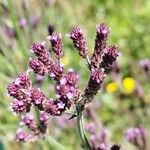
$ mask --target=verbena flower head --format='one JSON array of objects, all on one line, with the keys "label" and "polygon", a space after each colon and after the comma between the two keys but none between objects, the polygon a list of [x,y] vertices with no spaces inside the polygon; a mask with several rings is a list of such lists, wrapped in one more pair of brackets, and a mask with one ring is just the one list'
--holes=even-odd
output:
[{"label": "verbena flower head", "polygon": [[97,93],[100,89],[104,80],[105,76],[104,70],[103,68],[99,69],[100,68],[96,69],[93,68],[91,71],[91,73],[89,81],[87,87],[86,87],[84,95],[85,95],[87,101],[91,101],[93,98]]},{"label": "verbena flower head", "polygon": [[37,43],[33,43],[31,48],[34,53],[38,56],[42,56],[42,54],[46,53],[46,51],[45,42],[35,42]]},{"label": "verbena flower head", "polygon": [[32,89],[32,90],[31,94],[32,92],[31,97],[32,103],[40,109],[44,108],[43,107],[43,106],[42,102],[46,100],[45,99],[47,100],[47,98],[40,89],[34,89],[36,88]]},{"label": "verbena flower head", "polygon": [[27,103],[23,101],[19,100],[15,100],[17,99],[13,100],[11,106],[14,113],[19,114],[24,113],[29,111],[30,107],[31,106],[28,107]]},{"label": "verbena flower head", "polygon": [[92,67],[99,67],[100,61],[101,63],[102,56],[106,47],[107,47],[107,43],[108,37],[110,30],[110,29],[106,24],[102,23],[103,24],[96,25],[96,37],[95,41],[94,52],[91,59],[91,63]]},{"label": "verbena flower head", "polygon": [[106,73],[107,72],[110,70],[113,63],[114,62],[115,62],[117,58],[121,53],[119,51],[117,46],[115,45],[113,46],[111,46],[105,49],[104,53],[102,57],[102,61],[100,65],[100,67],[104,68]]},{"label": "verbena flower head", "polygon": [[[17,141],[26,141],[31,139],[35,137],[42,137],[46,133],[49,121],[50,116],[59,116],[63,114],[66,110],[71,108],[77,108],[78,105],[82,106],[83,111],[85,107],[85,104],[91,102],[102,86],[108,66],[110,67],[119,55],[118,47],[111,47],[107,45],[108,36],[110,29],[106,24],[101,24],[96,26],[96,36],[94,52],[90,60],[85,39],[83,35],[83,31],[78,27],[74,27],[68,35],[73,42],[74,46],[77,50],[79,54],[82,58],[85,58],[88,63],[88,67],[90,74],[87,84],[82,93],[78,85],[79,79],[79,75],[72,69],[65,71],[64,67],[60,62],[60,60],[63,55],[62,38],[60,33],[53,32],[49,37],[51,44],[51,48],[54,54],[55,58],[54,59],[46,46],[45,42],[34,42],[31,47],[33,54],[35,54],[35,58],[29,58],[29,66],[26,72],[19,74],[15,80],[7,86],[7,90],[9,95],[14,99],[12,102],[12,110],[17,114],[22,114],[24,115],[21,122],[23,129],[18,131],[16,137]],[[44,93],[40,88],[34,87],[34,85],[30,79],[30,74],[33,72],[41,76],[43,81],[46,75],[55,81],[55,98],[47,97]],[[102,149],[105,145],[105,134],[100,134],[99,137],[103,137],[103,141],[99,142],[96,148]],[[39,112],[38,118],[37,122],[32,116],[30,112],[31,108]],[[93,136],[91,140],[94,142],[96,137]],[[76,116],[78,110],[76,109],[74,116]],[[29,129],[29,133],[25,131]]]},{"label": "verbena flower head", "polygon": [[50,37],[49,35],[49,41],[50,39],[52,49],[57,59],[60,60],[60,58],[63,54],[62,45],[63,47],[62,38],[62,37],[60,33],[58,33],[54,32]]},{"label": "verbena flower head", "polygon": [[45,75],[47,71],[47,68],[46,67],[40,60],[36,59],[30,59],[29,64],[30,69],[31,69],[37,74],[41,75]]},{"label": "verbena flower head", "polygon": [[74,46],[78,51],[79,55],[83,57],[84,58],[88,57],[87,56],[88,51],[87,48],[85,38],[84,38],[82,29],[81,29],[78,27],[74,27],[71,32],[66,35],[73,41]]}]

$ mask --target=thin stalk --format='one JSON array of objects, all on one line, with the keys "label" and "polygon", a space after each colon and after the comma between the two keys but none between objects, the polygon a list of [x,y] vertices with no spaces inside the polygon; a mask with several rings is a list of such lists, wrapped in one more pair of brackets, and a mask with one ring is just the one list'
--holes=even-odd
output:
[{"label": "thin stalk", "polygon": [[27,54],[25,43],[23,37],[21,33],[21,29],[20,29],[18,24],[17,21],[17,17],[15,13],[15,9],[13,3],[13,1],[12,0],[8,0],[8,7],[11,15],[10,16],[13,23],[14,28],[16,32],[16,37],[18,41],[19,45],[23,55],[24,55],[24,58],[26,58]]},{"label": "thin stalk", "polygon": [[82,115],[83,110],[81,106],[79,104],[76,109],[77,109],[77,125],[79,134],[84,148],[87,150],[92,150],[90,145],[86,137],[85,132],[83,125],[83,113]]},{"label": "thin stalk", "polygon": [[48,136],[47,139],[48,144],[50,144],[55,147],[56,150],[67,150],[69,149],[60,143],[55,139],[51,136]]},{"label": "thin stalk", "polygon": [[29,17],[29,8],[28,7],[30,6],[28,6],[26,1],[22,1],[23,8],[25,13],[25,17],[27,20],[28,26],[28,30],[29,42],[28,40],[29,44],[28,42],[29,45],[32,44],[33,40],[33,31],[32,33],[33,29],[32,24]]},{"label": "thin stalk", "polygon": [[90,71],[91,69],[91,63],[88,55],[86,58],[86,62],[89,69]]}]

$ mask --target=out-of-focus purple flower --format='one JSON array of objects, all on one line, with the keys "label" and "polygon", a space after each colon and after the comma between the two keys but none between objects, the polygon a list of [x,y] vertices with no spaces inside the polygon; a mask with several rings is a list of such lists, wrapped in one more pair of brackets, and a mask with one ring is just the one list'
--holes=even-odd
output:
[{"label": "out-of-focus purple flower", "polygon": [[95,134],[96,132],[95,126],[94,123],[90,123],[86,125],[85,128],[90,134]]},{"label": "out-of-focus purple flower", "polygon": [[90,141],[91,145],[94,150],[106,150],[106,148],[108,140],[107,137],[108,139],[108,134],[106,129],[102,129],[102,131],[100,132],[95,132],[96,130],[96,128],[94,132],[91,132]]},{"label": "out-of-focus purple flower", "polygon": [[120,67],[118,63],[118,62],[115,61],[112,65],[111,67],[111,71],[110,69],[111,73],[113,73],[114,75],[118,75],[120,71]]},{"label": "out-of-focus purple flower", "polygon": [[45,126],[47,126],[49,121],[49,114],[46,112],[41,112],[40,116],[39,120],[40,118],[40,123]]},{"label": "out-of-focus purple flower", "polygon": [[97,150],[106,150],[106,145],[103,143],[102,143],[98,146]]},{"label": "out-of-focus purple flower", "polygon": [[78,51],[79,55],[83,57],[84,58],[88,57],[87,56],[88,51],[87,48],[85,39],[83,33],[82,29],[81,29],[78,27],[74,27],[71,32],[66,35],[71,39],[72,39],[74,46]]},{"label": "out-of-focus purple flower", "polygon": [[50,36],[54,33],[55,29],[53,25],[49,24],[48,27],[48,35],[50,35]]},{"label": "out-of-focus purple flower", "polygon": [[97,93],[100,89],[104,80],[105,76],[104,69],[93,69],[91,70],[91,74],[86,90],[85,88],[84,96],[85,96],[87,101],[91,101],[93,98]]},{"label": "out-of-focus purple flower", "polygon": [[21,18],[19,21],[19,25],[21,29],[22,27],[22,29],[27,25],[27,21],[26,18]]},{"label": "out-of-focus purple flower", "polygon": [[124,134],[126,139],[134,145],[138,147],[140,149],[145,150],[147,145],[146,137],[146,133],[144,128],[142,127],[138,127],[140,128],[130,128],[126,130]]},{"label": "out-of-focus purple flower", "polygon": [[143,69],[149,78],[150,76],[150,60],[149,59],[145,59],[140,61],[140,65]]},{"label": "out-of-focus purple flower", "polygon": [[7,37],[11,39],[15,37],[16,35],[15,30],[7,25],[5,25],[4,32]]},{"label": "out-of-focus purple flower", "polygon": [[61,117],[57,117],[56,120],[56,126],[59,128],[63,128],[63,129],[68,127],[69,125],[69,128],[74,128],[75,126],[75,120],[72,119],[72,120],[67,119],[71,116],[67,114],[63,114]]},{"label": "out-of-focus purple flower", "polygon": [[17,141],[24,142],[28,140],[28,135],[24,130],[23,132],[23,128],[22,130],[21,128],[17,130],[16,135],[16,139]]},{"label": "out-of-focus purple flower", "polygon": [[53,33],[52,35],[48,37],[51,43],[51,46],[54,53],[57,59],[60,60],[60,58],[63,54],[62,45],[63,47],[62,38],[62,37],[60,33]]},{"label": "out-of-focus purple flower", "polygon": [[90,142],[92,147],[95,148],[97,147],[97,140],[96,135],[91,135],[90,138]]},{"label": "out-of-focus purple flower", "polygon": [[91,63],[92,67],[99,67],[100,62],[105,49],[107,45],[108,35],[109,35],[110,29],[106,24],[103,23],[99,25],[96,25],[96,35],[95,44],[94,51],[93,55],[91,59]]},{"label": "out-of-focus purple flower", "polygon": [[34,119],[32,115],[27,113],[27,115],[26,113],[24,117],[23,115],[22,122],[26,125],[30,125],[33,121]]},{"label": "out-of-focus purple flower", "polygon": [[35,27],[35,30],[38,26],[40,21],[40,16],[32,16],[31,19],[31,23],[34,29]]},{"label": "out-of-focus purple flower", "polygon": [[43,63],[37,59],[30,59],[29,63],[29,67],[37,74],[42,75],[42,76],[46,74],[45,73],[47,72],[47,69]]},{"label": "out-of-focus purple flower", "polygon": [[44,79],[45,78],[41,75],[37,75],[37,76],[36,78],[37,82],[42,82]]},{"label": "out-of-focus purple flower", "polygon": [[106,129],[102,129],[101,131],[97,133],[98,139],[102,139],[101,140],[102,143],[106,143],[107,142],[108,134],[108,130]]},{"label": "out-of-focus purple flower", "polygon": [[25,117],[24,115],[21,122],[21,125],[25,125],[32,130],[35,130],[36,129],[36,125],[33,115],[32,115],[28,113],[26,115],[25,113]]},{"label": "out-of-focus purple flower", "polygon": [[104,68],[106,73],[107,72],[110,70],[113,63],[114,62],[115,62],[117,57],[121,54],[119,51],[117,46],[115,45],[113,46],[112,46],[108,48],[105,49],[104,54],[102,58],[102,63],[101,61],[100,67]]}]

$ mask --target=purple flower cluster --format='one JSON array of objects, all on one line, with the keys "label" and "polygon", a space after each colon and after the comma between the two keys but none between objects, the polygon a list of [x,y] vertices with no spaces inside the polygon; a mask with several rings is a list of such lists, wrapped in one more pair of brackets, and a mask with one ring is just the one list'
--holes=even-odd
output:
[{"label": "purple flower cluster", "polygon": [[94,52],[91,59],[91,63],[93,67],[99,67],[100,61],[101,63],[102,56],[106,47],[107,47],[107,43],[108,37],[110,30],[110,29],[106,24],[102,23],[102,24],[96,26],[96,36],[95,43]]},{"label": "purple flower cluster", "polygon": [[4,28],[4,32],[6,36],[10,39],[14,38],[16,35],[15,30],[7,25],[5,25]]},{"label": "purple flower cluster", "polygon": [[117,57],[120,55],[120,51],[119,53],[118,48],[115,44],[114,46],[111,46],[105,49],[104,53],[102,57],[102,62],[100,63],[100,67],[104,68],[106,73],[111,70],[111,69],[113,62],[115,62]]},{"label": "purple flower cluster", "polygon": [[142,127],[138,127],[140,128],[130,128],[126,130],[124,134],[126,139],[131,143],[141,150],[146,150],[147,143],[146,138],[146,133],[144,128]]},{"label": "purple flower cluster", "polygon": [[111,69],[111,65],[116,61],[116,59],[120,54],[119,50],[118,52],[118,47],[116,45],[112,46],[108,46],[107,44],[108,38],[109,32],[110,34],[110,29],[106,24],[102,23],[102,24],[96,26],[97,30],[96,31],[97,34],[96,35],[94,51],[93,55],[91,59],[91,63],[92,67],[97,68],[104,68],[106,72]]},{"label": "purple flower cluster", "polygon": [[74,27],[71,32],[66,35],[73,41],[74,45],[74,46],[78,51],[79,55],[83,57],[84,58],[88,57],[87,56],[88,51],[87,48],[85,38],[84,38],[82,29],[81,29],[78,27]]},{"label": "purple flower cluster", "polygon": [[[91,74],[88,83],[87,87],[85,88],[84,95],[84,103],[89,102],[90,102],[100,89],[104,80],[105,76],[105,72],[106,74],[111,68],[116,59],[120,54],[119,50],[118,50],[117,46],[107,46],[108,36],[110,32],[110,28],[105,24],[103,23],[96,26],[96,36],[95,43],[94,52],[91,58],[91,60],[86,60],[88,61],[89,69]],[[78,27],[76,27],[72,29],[72,30],[68,35],[69,38],[73,40],[74,46],[78,51],[79,55],[86,59],[89,58],[85,40],[82,30]]]},{"label": "purple flower cluster", "polygon": [[79,86],[78,88],[77,82],[79,78],[79,76],[71,69],[61,78],[60,82],[61,83],[57,85],[56,88],[57,94],[59,99],[61,99],[63,103],[67,104],[67,108],[68,107],[72,104],[75,104],[78,99],[79,99],[80,93]]},{"label": "purple flower cluster", "polygon": [[[54,53],[55,58],[51,57],[51,56],[46,46],[45,42],[36,42],[32,44],[31,51],[35,54],[36,58],[30,58],[29,63],[29,67],[27,72],[21,74],[11,83],[7,86],[8,94],[15,99],[12,102],[12,109],[14,113],[21,114],[26,113],[21,122],[21,124],[27,127],[33,134],[28,134],[22,130],[18,131],[16,136],[17,140],[22,141],[27,141],[33,137],[45,134],[48,124],[50,115],[57,116],[61,115],[64,111],[72,106],[76,106],[81,102],[84,109],[85,103],[89,103],[94,97],[100,89],[104,80],[107,69],[109,67],[115,62],[117,57],[119,56],[119,52],[116,46],[108,47],[107,44],[108,34],[110,30],[105,24],[97,25],[97,33],[95,43],[95,49],[92,57],[91,58],[91,63],[89,59],[90,78],[82,94],[78,85],[79,76],[73,69],[69,69],[68,72],[65,72],[64,67],[60,62],[60,60],[63,55],[63,46],[61,34],[54,32],[48,37],[50,41],[51,45],[52,52]],[[40,88],[34,88],[31,81],[29,78],[29,72],[33,72],[38,75],[43,77],[46,75],[50,76],[56,82],[55,86],[56,98],[49,98],[44,94]],[[75,27],[68,35],[73,42],[75,47],[78,51],[79,55],[84,58],[89,58],[86,44],[85,39],[83,35],[83,31],[79,27]],[[38,121],[35,121],[34,117],[29,114],[32,106],[39,112]]]},{"label": "purple flower cluster", "polygon": [[143,59],[145,60],[141,60],[140,63],[141,66],[147,76],[150,77],[150,60],[148,59]]},{"label": "purple flower cluster", "polygon": [[49,39],[51,43],[52,49],[57,59],[60,60],[60,58],[63,54],[62,46],[63,46],[61,34],[59,33],[53,33],[50,37],[49,35]]},{"label": "purple flower cluster", "polygon": [[13,97],[15,99],[12,102],[12,108],[14,112],[18,114],[21,113],[30,111],[31,103],[31,98],[30,100],[31,92],[32,85],[27,73],[23,73],[19,75],[18,76],[12,83],[10,83],[7,87],[7,88],[9,95]]},{"label": "purple flower cluster", "polygon": [[105,150],[109,149],[113,150],[113,149],[117,148],[116,150],[118,150],[120,149],[120,146],[116,145],[113,145],[109,143],[108,136],[108,130],[106,129],[101,129],[101,131],[97,131],[96,128],[95,124],[94,123],[90,123],[86,125],[85,128],[90,134],[90,142],[92,149],[93,150]]},{"label": "purple flower cluster", "polygon": [[[42,75],[49,74],[52,78],[53,76],[54,80],[59,81],[62,76],[63,72],[63,65],[57,62],[56,62],[51,58],[49,53],[46,47],[45,46],[45,42],[36,42],[38,43],[33,43],[31,50],[33,51],[33,52],[37,57],[37,59],[30,59],[29,64],[29,65],[31,69],[32,70],[36,73],[40,75]],[[61,46],[60,47],[60,42],[56,42],[55,44],[55,48],[53,46],[53,49],[60,48]],[[59,57],[61,56],[59,52],[62,50],[59,49],[57,54],[59,54],[58,58]],[[56,45],[58,44],[59,46]]]},{"label": "purple flower cluster", "polygon": [[90,102],[100,89],[104,80],[105,76],[104,70],[103,68],[93,69],[92,67],[91,74],[87,87],[86,87],[84,95],[85,95],[86,100]]},{"label": "purple flower cluster", "polygon": [[24,131],[22,130],[24,129],[19,128],[16,133],[16,139],[17,141],[26,142],[30,137],[30,135]]}]

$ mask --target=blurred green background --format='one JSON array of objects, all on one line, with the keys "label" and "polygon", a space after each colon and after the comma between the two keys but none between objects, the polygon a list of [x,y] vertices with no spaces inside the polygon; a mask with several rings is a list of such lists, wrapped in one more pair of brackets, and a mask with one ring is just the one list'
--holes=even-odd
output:
[{"label": "blurred green background", "polygon": [[[47,28],[49,24],[52,24],[57,32],[62,32],[65,54],[62,61],[66,66],[66,68],[73,68],[81,75],[80,86],[82,89],[86,84],[88,80],[88,70],[83,59],[78,56],[70,40],[65,35],[75,26],[80,26],[84,31],[88,46],[89,53],[92,54],[94,45],[96,25],[103,22],[107,23],[111,28],[111,32],[109,42],[111,44],[117,44],[122,54],[118,61],[120,72],[119,74],[120,80],[119,84],[110,74],[105,81],[103,90],[96,96],[96,101],[100,101],[100,107],[95,109],[100,121],[111,133],[110,140],[114,142],[122,145],[122,149],[135,149],[127,143],[123,137],[123,130],[131,126],[137,126],[142,124],[149,133],[150,127],[149,111],[150,95],[149,91],[150,87],[149,79],[144,73],[139,64],[140,59],[150,58],[150,0],[15,0],[0,0],[0,150],[20,150],[18,149],[28,150],[32,149],[39,150],[43,149],[58,150],[68,149],[71,150],[80,150],[80,142],[77,130],[73,125],[68,124],[66,120],[64,123],[64,128],[58,125],[55,127],[58,121],[52,118],[48,137],[44,140],[40,140],[23,144],[15,142],[15,133],[19,125],[20,116],[14,115],[10,110],[10,104],[11,100],[6,91],[6,85],[16,77],[18,73],[26,70],[28,65],[28,60],[31,56],[30,47],[33,41],[45,41],[48,34]],[[48,77],[40,85],[47,95],[52,96],[53,87]],[[26,18],[27,22],[26,27],[21,28],[19,22],[21,18]],[[136,90],[137,82],[142,90],[142,101],[139,97],[138,90]],[[35,81],[35,86],[39,86]]]}]

